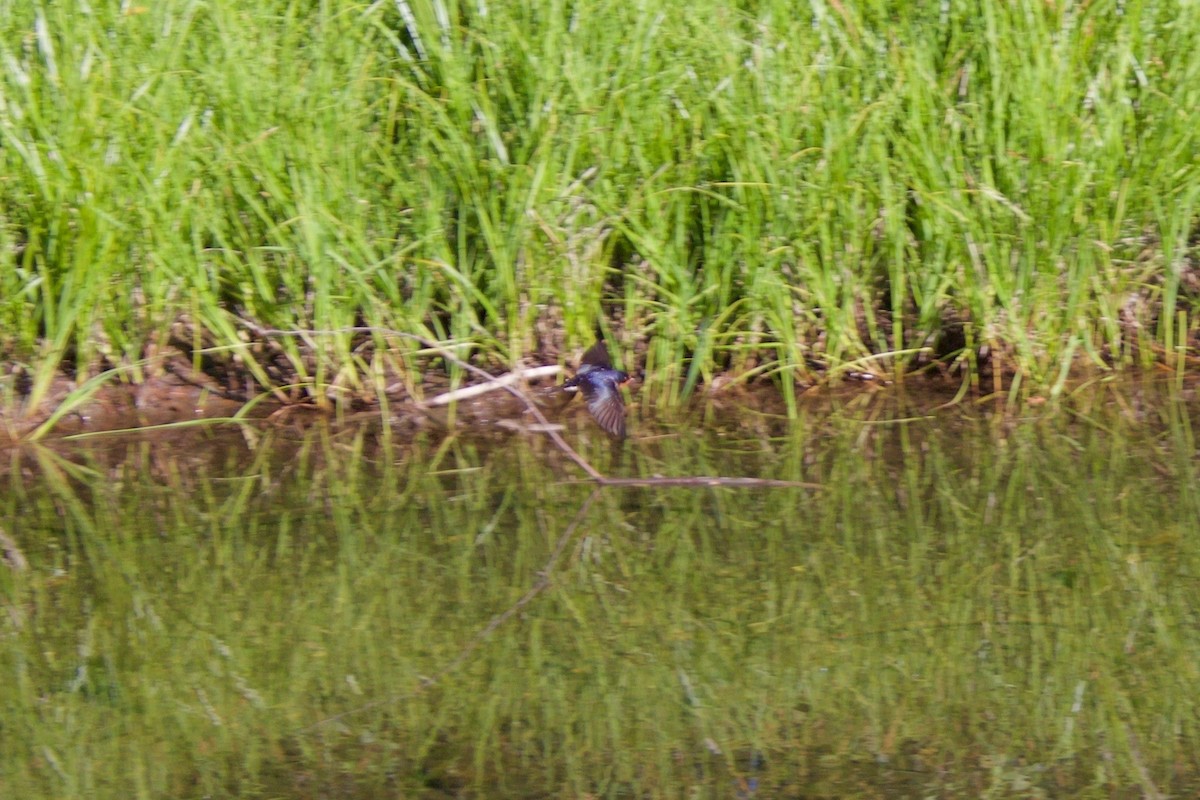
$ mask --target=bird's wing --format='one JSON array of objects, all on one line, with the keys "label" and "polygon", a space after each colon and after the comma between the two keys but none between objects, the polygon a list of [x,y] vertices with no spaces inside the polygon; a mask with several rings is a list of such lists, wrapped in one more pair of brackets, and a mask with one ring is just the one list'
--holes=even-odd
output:
[{"label": "bird's wing", "polygon": [[600,388],[584,388],[584,394],[589,411],[603,430],[619,438],[624,438],[626,431],[625,406],[619,391],[615,385],[606,384]]},{"label": "bird's wing", "polygon": [[581,360],[581,364],[594,366],[604,368],[612,368],[612,363],[604,341],[600,340],[595,343],[586,351]]}]

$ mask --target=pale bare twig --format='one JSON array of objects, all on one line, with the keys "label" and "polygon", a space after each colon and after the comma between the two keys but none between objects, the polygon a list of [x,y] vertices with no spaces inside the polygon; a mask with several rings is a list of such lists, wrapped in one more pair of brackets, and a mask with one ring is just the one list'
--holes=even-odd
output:
[{"label": "pale bare twig", "polygon": [[425,402],[426,406],[437,407],[472,398],[501,389],[509,385],[520,382],[559,374],[563,370],[555,365],[510,372],[484,383],[460,388],[437,396]]}]

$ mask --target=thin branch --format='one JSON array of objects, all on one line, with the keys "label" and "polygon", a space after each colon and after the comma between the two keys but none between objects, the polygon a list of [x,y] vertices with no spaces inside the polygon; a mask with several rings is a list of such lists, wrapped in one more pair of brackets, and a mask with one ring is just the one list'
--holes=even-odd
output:
[{"label": "thin branch", "polygon": [[453,402],[464,400],[502,389],[513,384],[528,380],[560,374],[562,370],[556,365],[514,371],[498,377],[484,383],[465,387],[441,394],[428,401],[424,405],[433,407],[447,405]]}]

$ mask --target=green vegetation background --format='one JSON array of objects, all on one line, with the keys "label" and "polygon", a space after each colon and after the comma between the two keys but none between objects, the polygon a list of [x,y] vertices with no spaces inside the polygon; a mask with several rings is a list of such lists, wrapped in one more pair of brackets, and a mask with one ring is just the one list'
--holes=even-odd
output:
[{"label": "green vegetation background", "polygon": [[59,366],[86,376],[110,367],[137,381],[166,343],[182,341],[242,364],[263,383],[270,382],[240,320],[283,329],[380,328],[373,336],[346,332],[283,343],[299,383],[372,393],[385,375],[412,374],[414,346],[383,329],[471,343],[494,363],[581,347],[601,325],[647,367],[646,398],[669,403],[721,369],[738,377],[775,376],[786,393],[815,364],[891,372],[938,356],[957,359],[975,376],[986,358],[1037,386],[1055,386],[1072,366],[1173,361],[1195,344],[1200,283],[1193,246],[1200,189],[1196,113],[1200,105],[1200,8],[1182,2],[689,2],[282,2],[59,3],[0,0],[0,358],[28,365],[35,400]]}]

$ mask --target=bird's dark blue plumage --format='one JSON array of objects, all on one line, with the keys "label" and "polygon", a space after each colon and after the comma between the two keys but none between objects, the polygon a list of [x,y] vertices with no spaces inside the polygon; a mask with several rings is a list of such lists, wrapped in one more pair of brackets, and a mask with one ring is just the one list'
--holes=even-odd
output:
[{"label": "bird's dark blue plumage", "polygon": [[581,366],[573,377],[564,382],[563,390],[573,393],[582,393],[589,411],[603,430],[618,438],[624,438],[626,431],[625,408],[619,387],[630,379],[627,373],[613,368],[605,344],[597,341],[583,356]]}]

